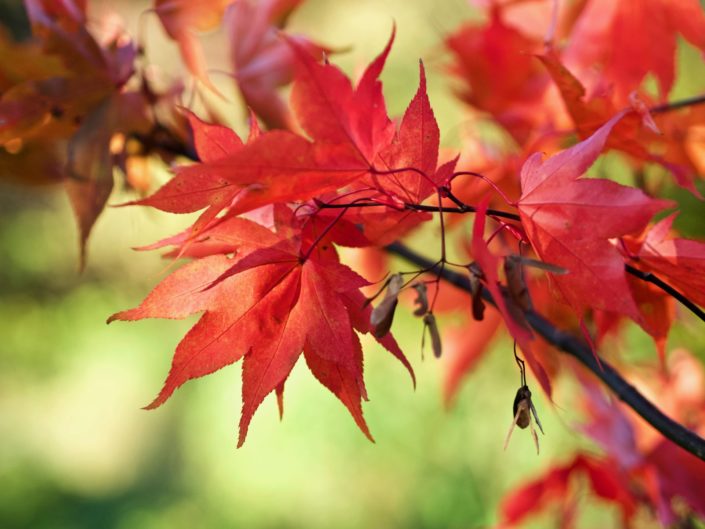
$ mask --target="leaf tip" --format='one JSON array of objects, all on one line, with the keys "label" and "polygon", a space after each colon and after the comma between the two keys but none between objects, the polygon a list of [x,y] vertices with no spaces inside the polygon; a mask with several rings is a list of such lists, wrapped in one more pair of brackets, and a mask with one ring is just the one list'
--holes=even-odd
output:
[{"label": "leaf tip", "polygon": [[355,421],[362,432],[368,440],[372,443],[376,443],[376,442],[370,431],[364,418],[361,416],[359,422],[357,417],[354,417]]},{"label": "leaf tip", "polygon": [[420,88],[426,89],[426,76],[424,64],[422,59],[419,59],[419,68],[420,84]]},{"label": "leaf tip", "polygon": [[158,396],[155,400],[145,406],[144,406],[140,409],[147,411],[153,410],[159,407],[159,406],[163,403],[159,401],[159,397]]},{"label": "leaf tip", "polygon": [[284,408],[284,383],[283,383],[275,388],[277,404],[279,419],[281,421],[283,420]]},{"label": "leaf tip", "polygon": [[452,388],[447,385],[443,388],[443,394],[442,399],[444,408],[447,412],[452,408],[455,401],[456,392],[455,387]]},{"label": "leaf tip", "polygon": [[175,389],[179,386],[172,383],[170,383],[170,377],[168,377],[164,384],[164,385],[160,392],[152,402],[142,408],[144,410],[151,410],[155,409],[159,407],[166,402],[173,393]]},{"label": "leaf tip", "polygon": [[237,443],[236,448],[240,448],[243,446],[246,439],[249,428],[249,424],[252,416],[246,416],[243,411],[239,425],[238,439]]}]

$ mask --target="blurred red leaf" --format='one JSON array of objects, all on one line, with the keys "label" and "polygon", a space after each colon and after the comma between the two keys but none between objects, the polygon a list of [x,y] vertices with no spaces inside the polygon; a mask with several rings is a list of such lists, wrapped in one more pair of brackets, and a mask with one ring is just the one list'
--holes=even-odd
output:
[{"label": "blurred red leaf", "polygon": [[[280,33],[291,13],[301,4],[303,0],[237,0],[226,13],[225,25],[230,41],[231,58],[234,68],[235,78],[245,104],[255,112],[269,128],[278,128],[295,129],[295,122],[287,104],[276,91],[281,87],[291,82],[294,76],[296,64],[295,54]],[[319,58],[325,53],[329,53],[330,49],[317,44],[302,36],[290,35],[286,38],[294,40],[311,55]]]},{"label": "blurred red leaf", "polygon": [[196,33],[212,30],[220,25],[225,8],[235,0],[201,0],[197,2],[186,0],[155,0],[154,9],[169,37],[177,42],[184,62],[193,75],[214,91],[216,89],[208,77],[205,57]]},{"label": "blurred red leaf", "polygon": [[[696,172],[692,158],[688,153],[683,152],[682,135],[686,133],[691,123],[676,113],[667,113],[653,118],[649,113],[645,103],[635,97],[631,97],[630,106],[634,111],[627,114],[616,124],[606,141],[606,147],[620,150],[641,161],[658,163],[671,172],[679,185],[699,196],[693,182]],[[583,139],[588,137],[620,109],[610,94],[593,95],[588,101],[584,85],[561,62],[556,53],[552,51],[538,57],[546,67],[554,82],[560,91],[564,104],[574,123],[578,134]],[[665,131],[654,130],[659,125]]]},{"label": "blurred red leaf", "polygon": [[531,516],[537,515],[553,504],[558,506],[559,521],[567,518],[571,519],[576,515],[572,510],[576,507],[565,500],[571,497],[571,483],[575,476],[584,475],[592,491],[602,499],[616,504],[620,509],[625,525],[629,523],[636,511],[636,503],[624,475],[616,471],[610,459],[600,459],[584,455],[578,455],[569,463],[551,468],[546,474],[514,490],[503,498],[500,508],[500,527],[515,527]]},{"label": "blurred red leaf", "polygon": [[699,0],[682,0],[674,1],[652,0],[626,1],[615,2],[611,0],[588,0],[573,29],[566,57],[567,63],[578,65],[585,70],[594,70],[596,66],[600,67],[601,82],[613,86],[621,102],[625,102],[629,94],[637,88],[647,73],[653,73],[658,82],[662,99],[667,96],[673,84],[675,73],[676,38],[679,34],[696,47],[705,50],[705,15]]},{"label": "blurred red leaf", "polygon": [[488,24],[467,24],[446,39],[446,45],[453,54],[455,61],[450,67],[451,72],[463,83],[458,93],[462,99],[471,105],[490,114],[511,133],[520,144],[524,142],[535,127],[546,122],[546,109],[539,104],[547,84],[547,79],[533,55],[541,49],[542,42],[526,35],[516,29],[505,24],[503,20],[503,8],[493,4]]},{"label": "blurred red leaf", "polygon": [[487,311],[482,321],[467,322],[460,328],[450,329],[446,331],[444,338],[446,352],[445,356],[446,361],[443,391],[444,402],[448,406],[452,403],[460,388],[461,383],[476,367],[486,352],[502,322],[502,317],[498,311]]}]

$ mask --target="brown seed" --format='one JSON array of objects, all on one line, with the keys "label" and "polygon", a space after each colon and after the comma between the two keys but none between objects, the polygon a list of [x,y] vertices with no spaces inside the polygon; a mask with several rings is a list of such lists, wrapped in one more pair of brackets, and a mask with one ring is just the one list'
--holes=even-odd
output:
[{"label": "brown seed", "polygon": [[504,449],[506,450],[515,426],[518,426],[523,429],[529,427],[536,447],[537,455],[539,452],[539,443],[538,436],[533,426],[532,419],[532,414],[541,432],[544,433],[535,408],[531,399],[531,392],[525,384],[518,390],[513,403],[513,419],[504,444]]},{"label": "brown seed", "polygon": [[529,425],[531,419],[529,405],[531,398],[531,393],[527,386],[522,386],[517,392],[513,405],[513,416],[516,417],[516,425],[523,429]]},{"label": "brown seed", "polygon": [[398,301],[398,296],[403,284],[403,280],[400,274],[395,274],[390,277],[387,285],[387,289],[384,300],[371,312],[370,323],[373,328],[373,334],[378,338],[385,336],[389,331],[392,324],[395,311]]},{"label": "brown seed", "polygon": [[523,311],[527,311],[532,308],[532,304],[528,288],[525,281],[522,264],[519,256],[511,255],[504,258],[504,268],[507,284],[508,291],[510,296]]},{"label": "brown seed", "polygon": [[[424,317],[424,326],[428,328],[430,334],[433,353],[436,358],[440,358],[442,353],[441,339],[438,327],[436,321],[435,316],[431,313],[427,313]],[[424,333],[425,336],[425,330]],[[423,349],[423,343],[422,346]]]},{"label": "brown seed", "polygon": [[468,266],[468,270],[470,273],[470,288],[472,299],[472,312],[473,318],[477,321],[482,321],[484,317],[485,304],[482,298],[483,286],[481,281],[482,277],[482,272],[476,263],[472,263]]},{"label": "brown seed", "polygon": [[414,302],[418,306],[413,313],[414,315],[418,316],[422,316],[426,314],[429,310],[429,306],[427,294],[427,286],[423,283],[418,282],[411,286],[417,291],[417,296]]}]

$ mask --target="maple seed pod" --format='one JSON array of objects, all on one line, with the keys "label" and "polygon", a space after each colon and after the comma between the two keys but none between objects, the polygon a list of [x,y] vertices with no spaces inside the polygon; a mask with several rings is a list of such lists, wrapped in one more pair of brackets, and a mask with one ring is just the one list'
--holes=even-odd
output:
[{"label": "maple seed pod", "polygon": [[519,426],[519,428],[524,429],[529,426],[536,448],[539,455],[539,445],[538,436],[533,426],[532,419],[532,415],[542,434],[544,434],[544,432],[531,398],[531,392],[528,386],[524,385],[518,389],[513,405],[513,420],[504,443],[504,449],[506,450],[515,426]]},{"label": "maple seed pod", "polygon": [[427,288],[425,283],[418,282],[411,286],[417,291],[417,296],[414,302],[418,307],[414,310],[413,314],[416,316],[424,316],[427,312],[428,314],[429,306],[427,294]]},{"label": "maple seed pod", "polygon": [[518,256],[510,255],[504,258],[504,268],[508,292],[510,296],[525,313],[532,308],[532,304],[528,288],[525,281],[524,276],[521,258]]},{"label": "maple seed pod", "polygon": [[384,300],[376,307],[371,311],[370,322],[373,328],[373,333],[375,337],[380,338],[386,335],[390,330],[393,320],[394,314],[398,301],[398,296],[403,284],[403,280],[401,274],[395,274],[390,277],[387,284],[387,288]]},{"label": "maple seed pod", "polygon": [[514,400],[512,414],[515,419],[516,425],[523,429],[525,429],[529,424],[531,420],[529,407],[525,404],[531,401],[531,393],[527,386],[523,386],[518,390]]},{"label": "maple seed pod", "polygon": [[482,276],[482,272],[477,264],[473,262],[468,266],[468,270],[470,273],[470,286],[472,301],[472,311],[473,319],[477,321],[482,321],[484,317],[485,305],[483,298],[482,300],[483,285],[481,281]]},{"label": "maple seed pod", "polygon": [[[423,319],[424,323],[424,340],[425,336],[426,328],[428,328],[431,339],[433,353],[436,358],[440,358],[442,353],[440,334],[435,317],[431,312],[425,314]],[[422,351],[424,346],[422,341]]]}]

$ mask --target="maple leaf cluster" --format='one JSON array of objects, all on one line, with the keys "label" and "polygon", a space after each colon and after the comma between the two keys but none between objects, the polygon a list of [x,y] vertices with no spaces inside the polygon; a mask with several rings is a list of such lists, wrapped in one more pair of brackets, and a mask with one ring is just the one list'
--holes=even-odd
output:
[{"label": "maple leaf cluster", "polygon": [[[172,274],[136,309],[117,314],[112,318],[133,320],[148,317],[183,317],[198,310],[206,313],[178,347],[169,377],[152,407],[161,404],[179,385],[243,358],[243,409],[240,427],[240,445],[244,441],[251,416],[267,394],[276,390],[281,395],[286,379],[302,352],[312,373],[346,405],[362,430],[370,436],[362,414],[361,400],[366,398],[362,369],[362,353],[356,331],[364,333],[371,331],[371,310],[359,289],[369,283],[340,262],[334,244],[372,245],[374,241],[397,239],[423,218],[420,213],[391,210],[384,233],[379,231],[381,212],[360,212],[342,219],[348,208],[322,210],[321,204],[351,199],[396,204],[409,200],[416,203],[432,192],[434,181],[448,171],[437,173],[439,133],[426,96],[423,68],[420,87],[397,130],[387,115],[378,78],[392,44],[371,64],[355,87],[337,67],[319,63],[294,40],[288,43],[299,58],[302,74],[292,86],[292,111],[309,137],[286,130],[259,131],[255,126],[245,144],[226,127],[207,124],[190,114],[200,164],[180,167],[173,179],[151,196],[136,202],[179,214],[205,209],[190,229],[157,245],[174,247],[175,255],[199,258]],[[413,376],[410,365],[390,335],[378,337],[385,347],[402,361]],[[188,309],[179,303],[186,295],[190,298]],[[393,179],[378,173],[392,171]]]},{"label": "maple leaf cluster", "polygon": [[[677,36],[705,52],[705,12],[696,0],[550,1],[487,1],[485,22],[464,25],[446,38],[449,72],[473,122],[489,122],[503,134],[501,149],[470,128],[457,151],[441,149],[439,128],[428,97],[424,64],[420,63],[418,89],[400,118],[389,117],[380,79],[396,34],[355,82],[327,58],[333,48],[281,31],[300,0],[154,1],[154,11],[202,89],[226,98],[211,80],[197,33],[221,27],[227,32],[237,90],[251,114],[247,139],[212,118],[204,120],[188,109],[176,111],[182,88],[178,83],[158,91],[147,73],[145,51],[120,31],[107,36],[89,31],[85,1],[25,0],[35,37],[23,45],[1,36],[2,52],[29,58],[0,67],[0,138],[4,175],[65,184],[78,219],[82,248],[112,189],[115,167],[134,189],[137,162],[153,155],[168,163],[182,157],[166,185],[128,202],[176,214],[199,213],[191,227],[143,249],[168,249],[166,257],[188,261],[161,281],[138,307],[113,314],[109,321],[202,316],[178,345],[165,384],[148,409],[162,405],[182,384],[242,360],[242,406],[238,446],[244,443],[252,417],[266,396],[275,393],[282,414],[285,383],[301,355],[313,375],[344,404],[363,433],[372,440],[361,403],[367,399],[360,334],[370,334],[415,377],[411,366],[392,335],[394,314],[404,290],[416,290],[416,310],[436,356],[446,356],[445,399],[450,402],[503,326],[515,342],[522,379],[515,421],[521,428],[538,418],[526,384],[522,356],[545,394],[552,397],[552,379],[568,367],[553,347],[534,332],[528,316],[536,312],[588,341],[595,356],[630,319],[653,338],[659,359],[652,371],[675,396],[681,383],[666,346],[678,299],[697,313],[705,302],[705,243],[681,237],[672,226],[680,210],[662,191],[675,183],[701,200],[696,184],[705,169],[703,97],[680,104],[667,103],[674,81]],[[584,475],[593,494],[618,505],[625,525],[631,524],[639,506],[649,507],[665,525],[705,514],[703,500],[692,491],[704,486],[702,462],[664,439],[638,446],[638,426],[579,373],[589,421],[583,428],[604,450],[604,455],[582,453],[508,496],[500,510],[506,527],[565,497],[577,475]],[[389,251],[421,225],[439,227],[438,257],[429,267],[388,276],[371,289],[370,281],[388,273],[386,259],[368,259],[365,276],[343,262],[338,248],[353,247],[370,256],[385,246]],[[673,406],[682,423],[702,432],[703,392]],[[587,174],[607,150],[618,151],[633,175]],[[462,312],[465,321],[461,339],[444,327],[440,314],[450,309]],[[458,269],[469,279],[469,294],[442,283],[448,269]],[[577,505],[562,504],[561,527],[573,525]],[[686,513],[673,509],[674,497],[686,501]],[[280,88],[290,85],[289,100],[282,98]],[[648,90],[648,77],[656,79],[657,90]],[[668,460],[680,461],[677,474]]]}]

